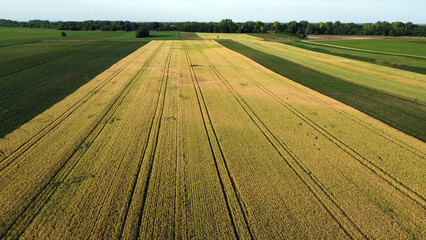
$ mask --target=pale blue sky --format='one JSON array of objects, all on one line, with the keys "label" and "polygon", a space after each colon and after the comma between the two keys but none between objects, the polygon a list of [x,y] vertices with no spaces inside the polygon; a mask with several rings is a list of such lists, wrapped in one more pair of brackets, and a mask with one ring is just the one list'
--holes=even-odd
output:
[{"label": "pale blue sky", "polygon": [[327,0],[300,0],[296,1],[282,0],[190,0],[183,1],[173,0],[48,0],[0,0],[0,18],[22,21],[34,19],[71,21],[92,20],[125,20],[142,22],[147,21],[174,22],[187,21],[199,21],[203,22],[216,21],[226,18],[230,18],[235,22],[254,21],[258,20],[266,22],[278,21],[282,22],[306,20],[310,22],[329,21],[354,22],[358,23],[382,21],[398,21],[420,23],[426,23],[426,0]]}]

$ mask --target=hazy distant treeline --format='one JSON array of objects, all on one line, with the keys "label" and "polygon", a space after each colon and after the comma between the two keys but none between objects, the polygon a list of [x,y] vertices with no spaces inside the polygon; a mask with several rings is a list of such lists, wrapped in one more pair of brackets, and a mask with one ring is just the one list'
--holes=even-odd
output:
[{"label": "hazy distant treeline", "polygon": [[405,23],[399,22],[390,23],[385,21],[381,22],[360,24],[335,22],[328,22],[310,23],[306,21],[282,23],[277,21],[272,23],[265,23],[258,21],[248,21],[244,23],[236,23],[229,19],[225,19],[219,22],[184,22],[170,23],[148,22],[140,23],[125,21],[82,21],[52,22],[45,20],[31,20],[27,22],[22,22],[0,19],[0,27],[7,27],[48,28],[62,30],[87,30],[92,31],[96,30],[107,31],[134,31],[140,27],[146,28],[149,30],[168,31],[207,32],[236,33],[264,33],[267,31],[273,31],[302,37],[309,34],[342,35],[371,35],[394,36],[426,36],[426,25],[417,25],[410,22]]}]

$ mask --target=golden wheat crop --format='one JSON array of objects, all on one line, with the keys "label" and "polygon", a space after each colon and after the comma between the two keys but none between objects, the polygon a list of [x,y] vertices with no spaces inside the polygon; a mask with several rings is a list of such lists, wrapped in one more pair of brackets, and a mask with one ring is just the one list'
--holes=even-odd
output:
[{"label": "golden wheat crop", "polygon": [[373,238],[396,239],[422,238],[425,234],[425,170],[426,144],[356,110],[277,74],[213,41],[153,41],[127,57],[65,99],[0,141],[0,149],[4,153],[0,160],[0,238],[69,239],[155,239],[289,239],[349,239]]}]

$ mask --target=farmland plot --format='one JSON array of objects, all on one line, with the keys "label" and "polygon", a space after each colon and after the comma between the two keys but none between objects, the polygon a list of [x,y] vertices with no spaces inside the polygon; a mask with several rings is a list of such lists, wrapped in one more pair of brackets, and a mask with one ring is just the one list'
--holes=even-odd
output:
[{"label": "farmland plot", "polygon": [[0,238],[90,238],[122,239],[182,238],[213,239],[330,238],[422,238],[425,227],[425,144],[356,110],[287,79],[212,41],[152,41],[116,64],[71,95],[0,141]]},{"label": "farmland plot", "polygon": [[288,60],[326,74],[337,76],[343,80],[393,94],[402,97],[426,103],[426,75],[377,65],[331,55],[309,51],[295,47],[279,43],[260,41],[246,41],[241,40],[240,42],[250,47]]}]

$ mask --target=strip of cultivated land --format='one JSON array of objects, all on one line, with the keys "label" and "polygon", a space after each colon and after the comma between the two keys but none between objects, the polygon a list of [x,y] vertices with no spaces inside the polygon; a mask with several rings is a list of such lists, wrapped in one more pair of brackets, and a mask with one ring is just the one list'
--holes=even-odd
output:
[{"label": "strip of cultivated land", "polygon": [[242,40],[262,40],[262,38],[247,34],[228,33],[195,33],[202,39],[223,39]]},{"label": "strip of cultivated land", "polygon": [[201,39],[196,33],[192,32],[180,32],[180,39],[183,40],[199,40]]},{"label": "strip of cultivated land", "polygon": [[426,38],[421,38],[399,37],[401,38],[375,39],[355,40],[333,41],[318,41],[312,42],[318,44],[331,45],[349,49],[355,49],[361,51],[384,53],[399,55],[408,56],[421,57],[426,58]]},{"label": "strip of cultivated land", "polygon": [[[82,41],[86,40],[99,41],[104,41],[131,40],[135,41],[158,40],[179,40],[180,36],[178,31],[150,31],[150,36],[146,38],[136,38],[135,31],[102,31],[98,30],[94,31],[82,31],[62,30],[38,28],[0,27],[0,46],[19,44],[25,42],[44,41],[42,40],[55,41]],[[66,33],[66,37],[62,37],[61,31]]]},{"label": "strip of cultivated land", "polygon": [[166,239],[170,238],[223,239],[303,239],[420,238],[424,235],[426,212],[424,171],[425,173],[426,144],[350,107],[281,76],[247,58],[212,41],[153,41],[128,56],[60,102],[0,141],[0,238],[47,238]]},{"label": "strip of cultivated land", "polygon": [[[270,69],[284,76],[360,110],[388,124],[422,140],[426,141],[426,132],[424,124],[426,120],[426,75],[418,74],[384,67],[348,59],[317,53],[278,43],[259,41],[220,41],[221,44],[250,58]],[[404,97],[399,97],[394,93],[400,93]],[[372,70],[377,67],[377,71]]]},{"label": "strip of cultivated land", "polygon": [[426,103],[426,75],[401,70],[377,65],[364,62],[336,56],[310,51],[280,43],[264,41],[249,41],[239,40],[238,42],[253,49],[270,54],[324,74],[337,77],[348,82],[385,92],[424,103]]},{"label": "strip of cultivated land", "polygon": [[399,69],[418,73],[422,74],[426,74],[426,59],[422,57],[400,56],[396,56],[395,54],[379,53],[368,52],[363,50],[355,49],[349,49],[337,46],[330,45],[320,44],[316,42],[308,41],[287,41],[282,43],[308,50],[319,52],[347,58],[367,62]]},{"label": "strip of cultivated land", "polygon": [[144,45],[147,42],[40,42],[29,44],[17,45],[0,48],[1,57],[0,64],[0,138],[1,138],[44,111],[73,92],[122,58]]}]

